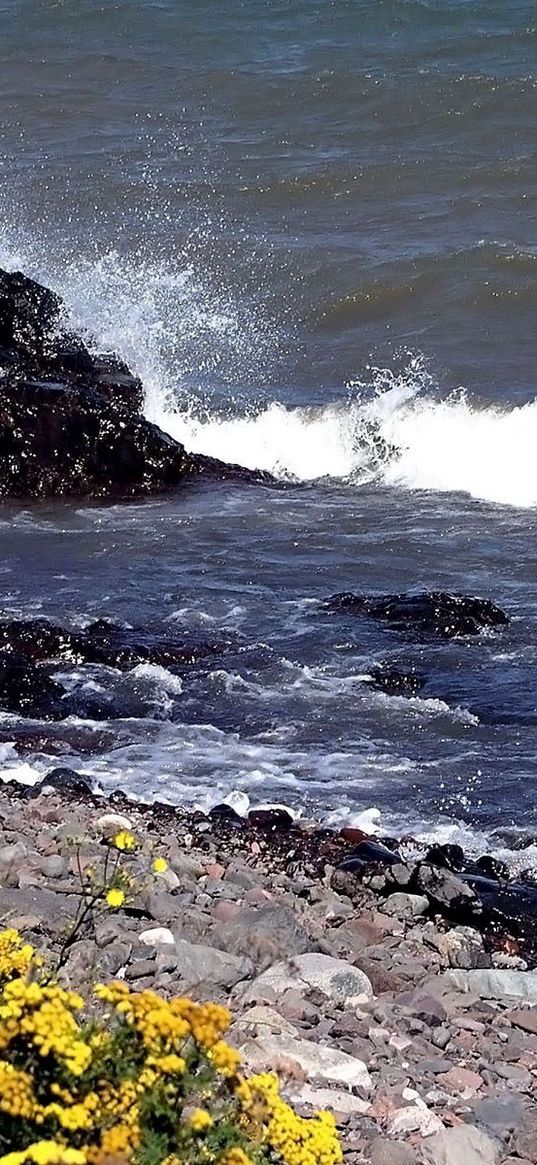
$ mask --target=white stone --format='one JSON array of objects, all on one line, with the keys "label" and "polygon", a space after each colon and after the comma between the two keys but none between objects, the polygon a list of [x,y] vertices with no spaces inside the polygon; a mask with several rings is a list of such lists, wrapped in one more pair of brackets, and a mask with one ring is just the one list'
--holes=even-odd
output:
[{"label": "white stone", "polygon": [[173,945],[175,941],[173,933],[169,929],[162,927],[144,930],[139,936],[139,941],[143,944],[152,947],[162,945]]},{"label": "white stone", "polygon": [[294,1104],[300,1104],[309,1107],[314,1111],[325,1110],[341,1116],[354,1115],[365,1115],[371,1108],[370,1103],[355,1095],[350,1092],[323,1088],[316,1088],[306,1083],[301,1086],[288,1087],[284,1085],[282,1091],[286,1099]]},{"label": "white stone", "polygon": [[429,901],[427,897],[403,892],[397,892],[390,895],[385,902],[383,908],[384,912],[391,915],[402,918],[407,918],[418,917],[426,913],[429,908]]},{"label": "white stone", "polygon": [[96,826],[103,837],[109,838],[121,831],[132,831],[132,824],[130,819],[120,814],[108,813],[99,817],[96,822]]},{"label": "white stone", "polygon": [[295,988],[305,990],[316,988],[334,1002],[350,1006],[360,997],[373,998],[373,992],[371,984],[365,973],[347,961],[318,953],[306,953],[295,957],[288,961],[275,964],[258,977],[245,993],[244,999],[255,999],[268,987],[278,994],[289,988]]},{"label": "white stone", "polygon": [[[422,1137],[430,1137],[443,1131],[444,1127],[439,1117],[424,1105],[412,1104],[397,1110],[389,1120],[388,1131],[393,1136],[415,1132],[419,1132]],[[462,1157],[459,1165],[462,1165]]]},{"label": "white stone", "polygon": [[342,1084],[348,1087],[360,1087],[367,1091],[372,1090],[372,1082],[364,1062],[334,1048],[286,1035],[260,1035],[246,1040],[239,1049],[247,1065],[254,1070],[278,1070],[278,1064],[287,1065],[292,1062],[298,1066],[308,1081],[318,1081],[328,1084]]},{"label": "white stone", "polygon": [[457,989],[464,992],[469,992],[483,999],[493,999],[502,1000],[507,998],[523,1000],[530,1003],[537,1003],[537,971],[517,971],[502,969],[475,969],[473,970],[452,970],[444,973],[444,980]]},{"label": "white stone", "polygon": [[389,1038],[389,1045],[399,1051],[403,1051],[412,1044],[413,1040],[409,1037],[395,1033]]},{"label": "white stone", "polygon": [[499,1159],[498,1151],[493,1141],[474,1126],[461,1124],[444,1130],[431,1137],[423,1147],[423,1151],[431,1165],[496,1165]]}]

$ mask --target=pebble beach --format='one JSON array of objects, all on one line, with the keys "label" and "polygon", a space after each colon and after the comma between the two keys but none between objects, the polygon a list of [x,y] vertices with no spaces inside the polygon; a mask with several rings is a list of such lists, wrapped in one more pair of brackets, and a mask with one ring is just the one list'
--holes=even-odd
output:
[{"label": "pebble beach", "polygon": [[56,961],[76,918],[85,871],[101,869],[113,834],[126,829],[136,838],[136,849],[122,856],[131,888],[117,910],[101,903],[68,949],[60,974],[87,995],[99,980],[123,979],[135,990],[151,987],[167,996],[184,994],[225,1003],[234,1015],[231,1036],[249,1070],[278,1070],[286,1097],[305,1115],[324,1107],[337,1118],[346,1165],[452,1165],[537,1163],[537,976],[516,939],[491,940],[479,926],[455,925],[440,897],[453,874],[438,872],[436,887],[423,895],[382,886],[381,864],[367,865],[360,874],[341,868],[355,841],[309,823],[290,825],[283,810],[261,811],[246,824],[231,810],[206,816],[161,806],[140,806],[119,795],[108,802],[73,789],[44,784],[32,792],[4,785],[0,795],[0,924],[18,929],[48,960]]}]

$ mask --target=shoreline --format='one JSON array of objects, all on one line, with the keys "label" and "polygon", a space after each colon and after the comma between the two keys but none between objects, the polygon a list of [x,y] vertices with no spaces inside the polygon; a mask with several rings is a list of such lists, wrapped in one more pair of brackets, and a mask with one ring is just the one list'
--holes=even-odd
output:
[{"label": "shoreline", "polygon": [[[225,1002],[233,1012],[232,1037],[251,1069],[279,1069],[287,1096],[305,1113],[329,1107],[337,1116],[347,1165],[445,1163],[445,1141],[458,1143],[461,1161],[537,1162],[537,1005],[537,973],[530,970],[532,945],[512,934],[489,931],[471,888],[450,869],[421,861],[422,890],[400,884],[411,864],[382,859],[382,844],[353,830],[296,827],[283,810],[253,811],[248,823],[229,810],[211,816],[160,805],[142,806],[119,794],[104,798],[45,785],[36,790],[0,788],[0,923],[18,928],[42,953],[57,954],[74,914],[80,887],[79,870],[101,863],[111,830],[130,828],[138,840],[136,852],[125,857],[134,888],[121,909],[99,912],[87,933],[70,947],[63,973],[85,995],[97,979],[124,978],[135,990],[150,986],[166,994],[190,994]],[[155,856],[166,859],[167,870],[156,874],[150,870]]]}]

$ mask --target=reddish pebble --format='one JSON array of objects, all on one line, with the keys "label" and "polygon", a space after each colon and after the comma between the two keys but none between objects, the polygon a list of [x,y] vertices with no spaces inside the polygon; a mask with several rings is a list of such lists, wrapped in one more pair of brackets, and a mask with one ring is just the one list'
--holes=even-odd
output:
[{"label": "reddish pebble", "polygon": [[370,836],[362,830],[356,827],[347,826],[340,831],[340,836],[345,840],[356,845],[366,840],[370,840]]},{"label": "reddish pebble", "polygon": [[250,905],[264,905],[268,899],[269,902],[274,898],[269,892],[260,887],[253,887],[244,894],[244,902]]},{"label": "reddish pebble", "polygon": [[212,911],[212,917],[219,922],[225,923],[233,921],[241,912],[241,908],[237,903],[226,900],[222,900],[217,902]]},{"label": "reddish pebble", "polygon": [[225,873],[225,867],[217,863],[213,863],[206,866],[204,871],[207,876],[216,880],[222,879]]},{"label": "reddish pebble", "polygon": [[457,1047],[465,1051],[470,1051],[475,1050],[476,1040],[475,1034],[469,1031],[463,1031],[458,1032],[455,1043]]},{"label": "reddish pebble", "polygon": [[437,1079],[440,1084],[445,1086],[449,1089],[458,1092],[465,1092],[468,1090],[476,1094],[483,1085],[483,1081],[480,1075],[470,1070],[463,1067],[454,1066],[445,1073],[438,1075]]}]

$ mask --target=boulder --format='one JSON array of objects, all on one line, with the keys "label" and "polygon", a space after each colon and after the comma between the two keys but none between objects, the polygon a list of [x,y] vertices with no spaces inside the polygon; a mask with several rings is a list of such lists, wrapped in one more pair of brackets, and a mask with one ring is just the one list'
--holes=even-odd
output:
[{"label": "boulder", "polygon": [[92,355],[82,338],[66,330],[66,312],[58,295],[21,273],[0,270],[0,497],[36,498],[61,496],[130,497],[171,489],[193,474],[275,485],[269,474],[226,465],[211,458],[187,454],[183,446],[146,419],[142,412],[144,394],[142,384],[115,355]]},{"label": "boulder", "polygon": [[230,953],[249,955],[255,963],[267,966],[267,962],[298,956],[315,948],[316,944],[310,938],[306,930],[293,910],[281,903],[268,902],[260,907],[250,906],[243,907],[233,920],[215,926],[213,938],[217,945]]},{"label": "boulder", "polygon": [[61,702],[66,690],[44,671],[16,655],[0,650],[0,710],[41,719],[57,720],[66,714]]},{"label": "boulder", "polygon": [[348,1006],[354,998],[362,995],[372,999],[373,993],[371,983],[366,974],[347,961],[318,953],[301,954],[287,962],[280,962],[269,968],[249,986],[243,998],[261,999],[266,991],[276,997],[288,989],[297,989],[305,993],[316,988],[332,1002]]},{"label": "boulder", "polygon": [[418,917],[426,913],[429,908],[429,899],[425,896],[415,895],[402,892],[397,892],[390,895],[387,899],[383,908],[385,913],[404,919]]},{"label": "boulder", "polygon": [[490,968],[490,969],[454,970],[445,972],[444,980],[461,992],[469,992],[483,999],[507,1000],[512,999],[522,1000],[529,1003],[537,1003],[537,971],[522,971]]},{"label": "boulder", "polygon": [[270,807],[266,808],[250,809],[248,816],[248,820],[251,825],[266,833],[280,833],[289,831],[293,827],[294,821],[293,816],[285,809],[281,807]]},{"label": "boulder", "polygon": [[507,1017],[514,1026],[530,1034],[537,1036],[537,1008],[523,1009],[518,1008],[507,1012]]},{"label": "boulder", "polygon": [[508,617],[497,605],[487,599],[444,592],[426,592],[415,594],[401,594],[376,597],[363,597],[350,592],[336,594],[325,600],[324,609],[334,613],[347,613],[369,617],[384,623],[392,630],[409,633],[415,636],[437,637],[447,639],[477,634],[486,629],[496,629],[509,623]]},{"label": "boulder", "polygon": [[268,1029],[274,1033],[298,1036],[298,1029],[273,1008],[262,1005],[257,1005],[247,1010],[238,1017],[233,1026],[235,1032],[250,1028],[260,1029],[262,1035]]},{"label": "boulder", "polygon": [[372,687],[389,695],[412,697],[418,695],[425,683],[425,678],[413,670],[403,671],[394,667],[384,665],[371,668],[369,682]]},{"label": "boulder", "polygon": [[315,1043],[288,1035],[265,1035],[257,1034],[256,1038],[247,1039],[239,1049],[248,1067],[260,1071],[284,1069],[291,1075],[293,1074],[292,1064],[303,1074],[307,1081],[318,1081],[328,1084],[342,1084],[350,1088],[357,1087],[369,1092],[372,1088],[372,1082],[364,1062],[335,1048]]},{"label": "boulder", "polygon": [[139,942],[145,946],[158,948],[164,946],[173,946],[175,942],[174,935],[168,928],[162,927],[157,927],[142,931],[139,936]]},{"label": "boulder", "polygon": [[[64,767],[56,767],[48,772],[43,779],[43,785],[57,789],[62,793],[66,793],[80,796],[91,794],[93,789],[91,777],[87,777],[83,774],[71,769]],[[39,791],[39,785],[36,790]]]},{"label": "boulder", "polygon": [[420,864],[414,876],[414,884],[433,904],[442,911],[448,910],[451,912],[467,914],[479,914],[482,909],[482,905],[475,893],[462,879],[447,869],[434,866],[424,862]]},{"label": "boulder", "polygon": [[176,939],[176,951],[178,958],[178,976],[187,989],[201,984],[225,987],[231,987],[252,975],[253,967],[249,959],[236,957],[213,947],[192,943],[182,939]]},{"label": "boulder", "polygon": [[369,1157],[370,1165],[417,1165],[418,1159],[416,1151],[409,1145],[402,1142],[394,1141],[390,1141],[381,1137],[376,1137],[369,1147]]},{"label": "boulder", "polygon": [[443,1123],[438,1116],[424,1105],[411,1104],[398,1109],[388,1121],[388,1131],[392,1136],[405,1135],[411,1133],[418,1133],[424,1138],[440,1132],[444,1129]]},{"label": "boulder", "polygon": [[[293,1082],[284,1085],[285,1098],[293,1103],[311,1109],[313,1113],[324,1110],[332,1112],[335,1117],[361,1116],[367,1114],[370,1108],[370,1103],[348,1091],[314,1087],[307,1083],[298,1086]],[[414,1165],[414,1161],[408,1159],[398,1162],[392,1158],[392,1162],[386,1161],[386,1165]]]},{"label": "boulder", "polygon": [[467,970],[480,967],[490,967],[491,963],[490,957],[484,949],[482,936],[473,928],[462,926],[445,932],[437,931],[432,933],[428,941],[440,954],[445,964],[453,968],[458,968]]},{"label": "boulder", "polygon": [[96,828],[103,838],[107,839],[111,839],[118,833],[124,831],[131,832],[133,827],[131,819],[122,814],[114,813],[105,813],[98,818],[95,823]]},{"label": "boulder", "polygon": [[490,1165],[497,1165],[499,1154],[496,1144],[487,1136],[475,1127],[460,1124],[438,1133],[427,1139],[423,1147],[424,1157],[433,1165]]}]

